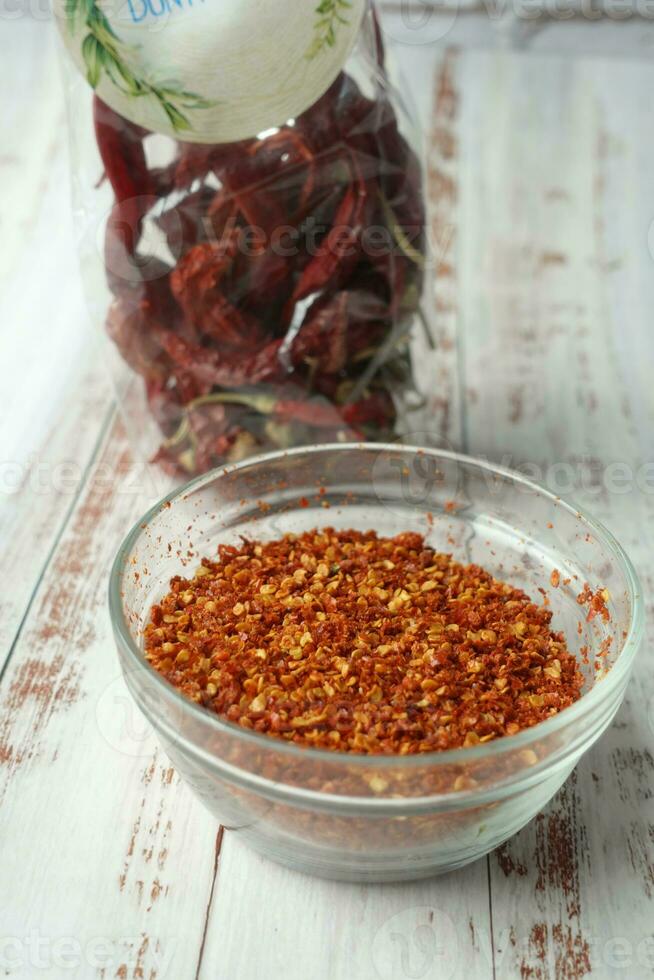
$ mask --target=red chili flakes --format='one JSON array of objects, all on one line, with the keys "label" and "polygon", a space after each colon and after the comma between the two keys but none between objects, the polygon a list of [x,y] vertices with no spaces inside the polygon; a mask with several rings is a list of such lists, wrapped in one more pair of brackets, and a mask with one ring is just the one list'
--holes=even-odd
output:
[{"label": "red chili flakes", "polygon": [[560,573],[558,569],[553,569],[550,578],[550,582],[553,588],[559,588],[561,580]]},{"label": "red chili flakes", "polygon": [[586,583],[583,590],[577,597],[577,603],[580,605],[588,605],[587,621],[591,621],[599,614],[605,622],[610,622],[610,614],[607,604],[610,598],[610,595],[607,589],[597,589],[594,593],[591,589],[588,583]]},{"label": "red chili flakes", "polygon": [[365,753],[407,754],[475,745],[518,732],[561,711],[580,697],[582,677],[561,633],[550,630],[551,612],[533,603],[524,592],[496,579],[478,565],[463,565],[427,546],[420,534],[407,532],[388,539],[371,532],[326,528],[267,542],[245,541],[239,547],[220,545],[217,560],[204,559],[194,578],[173,578],[167,595],[153,609],[145,634],[146,659],[190,699],[243,727],[302,745]]}]

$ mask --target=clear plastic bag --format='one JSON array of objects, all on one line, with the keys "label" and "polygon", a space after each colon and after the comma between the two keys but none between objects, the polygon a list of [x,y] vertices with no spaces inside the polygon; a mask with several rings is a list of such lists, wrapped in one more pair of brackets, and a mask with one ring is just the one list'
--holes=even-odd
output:
[{"label": "clear plastic bag", "polygon": [[410,141],[411,122],[397,90],[391,85],[385,68],[382,38],[372,6],[367,6],[354,48],[337,76],[316,102],[296,117],[249,138],[230,143],[202,143],[147,130],[112,110],[97,94],[93,96],[94,145],[90,145],[88,91],[84,78],[69,76],[78,212],[82,216],[85,277],[93,309],[120,357],[119,390],[132,435],[148,456],[181,477],[256,453],[305,443],[390,439],[409,428],[406,411],[418,403],[411,370],[410,337],[420,315],[426,249],[422,165]]}]

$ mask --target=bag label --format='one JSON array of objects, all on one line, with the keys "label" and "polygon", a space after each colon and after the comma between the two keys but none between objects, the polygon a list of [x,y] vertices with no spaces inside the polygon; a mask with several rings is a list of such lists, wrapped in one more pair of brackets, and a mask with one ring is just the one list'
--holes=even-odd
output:
[{"label": "bag label", "polygon": [[311,0],[53,0],[55,14],[66,48],[100,98],[126,118],[150,130],[194,142],[220,143],[249,138],[299,115],[323,94],[342,68],[355,43],[368,0],[322,0],[317,5]]}]

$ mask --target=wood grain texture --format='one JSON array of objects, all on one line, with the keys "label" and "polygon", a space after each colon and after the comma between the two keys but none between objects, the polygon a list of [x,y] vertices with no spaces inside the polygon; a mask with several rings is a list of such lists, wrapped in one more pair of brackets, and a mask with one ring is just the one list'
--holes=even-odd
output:
[{"label": "wood grain texture", "polygon": [[204,913],[213,880],[212,857],[217,828],[171,769],[129,699],[118,668],[106,613],[106,580],[117,542],[149,501],[134,491],[129,452],[120,426],[110,430],[72,516],[41,581],[4,676],[0,696],[0,840],[11,840],[11,848],[3,848],[3,878],[11,882],[11,902],[3,902],[3,935],[22,938],[23,976],[31,976],[33,951],[23,939],[33,931],[44,940],[43,958],[52,957],[55,943],[71,939],[86,951],[99,938],[103,939],[105,961],[101,968],[95,952],[86,954],[75,976],[188,976],[189,962],[197,959],[203,935]]},{"label": "wood grain texture", "polygon": [[[643,321],[628,316],[630,284],[653,261],[647,247],[647,229],[654,207],[648,176],[636,188],[642,207],[628,209],[629,232],[612,235],[638,174],[633,162],[641,153],[637,105],[643,113],[642,86],[653,70],[627,66],[616,67],[609,87],[600,64],[469,54],[458,67],[462,86],[461,155],[463,160],[459,220],[462,326],[465,334],[466,450],[521,468],[526,465],[554,490],[572,496],[602,519],[624,543],[647,578],[651,562],[653,498],[635,485],[645,455],[635,419],[652,421],[651,385],[627,385],[625,366],[632,376],[643,368],[629,362],[635,347],[651,365],[654,346]],[[652,731],[647,709],[654,690],[647,664],[641,660],[626,704],[610,732],[590,751],[552,805],[490,860],[496,964],[503,976],[555,977],[610,976],[624,964],[638,977],[652,968],[652,800]]]},{"label": "wood grain texture", "polygon": [[[19,166],[5,160],[17,226],[0,266],[0,313],[14,328],[0,337],[12,418],[0,417],[1,461],[19,464],[21,492],[0,495],[0,575],[11,585],[0,612],[0,860],[0,954],[6,975],[15,978],[250,980],[263,976],[324,980],[577,979],[583,976],[644,978],[654,971],[654,685],[643,655],[620,716],[545,812],[497,853],[455,874],[415,885],[370,887],[326,883],[287,871],[247,851],[234,834],[222,832],[180,781],[132,705],[119,674],[105,608],[106,578],[118,540],[162,486],[151,483],[133,463],[102,379],[100,359],[86,353],[87,316],[77,285],[65,179],[65,147],[58,137],[61,108],[49,40],[34,24],[17,24],[20,45],[7,47],[8,27],[0,21],[0,40],[17,72],[34,63],[33,90],[47,107],[12,106],[25,128],[16,144]],[[428,438],[511,464],[537,466],[542,480],[582,501],[615,531],[638,564],[649,597],[654,586],[652,424],[654,262],[648,244],[654,207],[649,110],[654,70],[646,63],[552,56],[563,35],[538,34],[539,55],[446,49],[447,40],[466,36],[460,20],[439,44],[396,44],[400,30],[390,22],[388,35],[411,90],[427,140],[430,216],[434,272],[428,315],[439,343],[435,364],[421,366],[430,404]],[[29,331],[42,354],[17,372],[17,333]],[[75,477],[58,490],[50,474],[61,461],[73,464]],[[434,929],[429,942],[416,926],[426,908]],[[47,316],[46,300],[58,288],[55,318]],[[43,279],[42,294],[32,289],[35,263]],[[50,472],[44,493],[35,477]],[[61,228],[55,249],[47,232]]]},{"label": "wood grain texture", "polygon": [[13,136],[0,152],[0,182],[2,201],[0,216],[0,357],[3,381],[3,408],[0,417],[0,578],[12,584],[0,597],[0,672],[11,647],[39,575],[84,482],[84,472],[110,408],[111,394],[92,342],[76,266],[70,203],[67,146],[64,112],[56,75],[53,38],[35,23],[20,21],[0,25],[4,69],[16,82],[16,94],[3,109],[3,126]]}]

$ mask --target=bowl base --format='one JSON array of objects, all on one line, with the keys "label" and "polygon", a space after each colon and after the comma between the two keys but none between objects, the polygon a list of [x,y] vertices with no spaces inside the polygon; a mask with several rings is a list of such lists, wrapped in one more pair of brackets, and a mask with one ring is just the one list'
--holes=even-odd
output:
[{"label": "bowl base", "polygon": [[482,858],[513,836],[516,829],[485,842],[483,848],[458,855],[453,854],[447,859],[437,859],[433,850],[397,853],[380,853],[374,856],[368,855],[339,854],[332,851],[325,855],[319,853],[322,849],[316,848],[313,854],[307,852],[306,847],[300,857],[296,849],[274,846],[269,842],[263,842],[260,836],[252,837],[242,830],[236,832],[245,845],[259,855],[292,871],[328,880],[359,884],[385,884],[416,881],[439,876],[455,871]]}]

